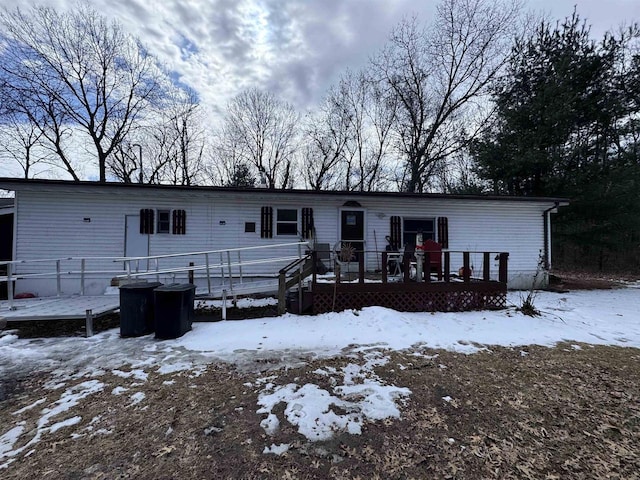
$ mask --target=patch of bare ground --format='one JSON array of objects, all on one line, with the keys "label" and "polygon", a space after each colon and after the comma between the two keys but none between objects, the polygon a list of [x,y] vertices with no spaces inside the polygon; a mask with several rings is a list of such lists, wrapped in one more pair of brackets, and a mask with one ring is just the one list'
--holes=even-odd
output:
[{"label": "patch of bare ground", "polygon": [[563,291],[607,289],[618,288],[622,287],[625,282],[636,281],[640,279],[640,275],[631,273],[625,274],[584,272],[572,271],[553,271],[550,277],[549,290]]},{"label": "patch of bare ground", "polygon": [[[106,374],[96,378],[105,384],[103,391],[84,398],[67,416],[81,415],[81,422],[43,435],[39,442],[27,448],[1,474],[3,479],[170,479],[205,478],[226,479],[385,478],[534,479],[638,478],[640,463],[640,357],[639,349],[566,344],[553,348],[536,347],[497,348],[473,355],[428,350],[387,352],[390,362],[374,370],[385,383],[411,388],[412,394],[400,408],[402,418],[364,424],[362,435],[339,434],[330,441],[310,443],[284,420],[275,436],[269,438],[259,425],[264,416],[256,413],[260,386],[255,380],[269,376],[275,385],[314,383],[328,389],[328,378],[312,373],[318,368],[340,368],[356,360],[348,356],[309,363],[307,367],[258,373],[242,373],[226,365],[211,365],[202,375],[186,372],[163,375],[151,373],[146,381]],[[23,421],[27,432],[35,428],[42,408],[59,398],[62,391],[45,388],[46,375],[29,378],[16,388],[16,394],[0,404],[0,426]],[[292,445],[284,455],[262,454],[264,448],[274,443]],[[47,401],[19,414],[14,413],[44,397]],[[14,447],[19,448],[34,435],[25,433]],[[140,392],[146,396],[136,404],[131,397]],[[129,389],[114,395],[113,388],[119,386]],[[69,380],[68,386],[88,379]],[[282,419],[282,407],[273,411]]]}]

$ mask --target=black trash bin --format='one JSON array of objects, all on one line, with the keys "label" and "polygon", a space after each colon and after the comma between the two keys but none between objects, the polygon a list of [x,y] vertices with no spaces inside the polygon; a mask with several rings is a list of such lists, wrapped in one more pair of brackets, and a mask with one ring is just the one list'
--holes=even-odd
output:
[{"label": "black trash bin", "polygon": [[194,305],[196,286],[192,284],[170,284],[164,286],[158,287],[154,292],[155,303],[154,307],[155,311],[155,337],[161,339],[172,339],[180,337],[185,333],[191,330],[192,323],[194,318]]},{"label": "black trash bin", "polygon": [[154,331],[154,303],[153,290],[163,284],[158,282],[139,282],[120,286],[120,335],[123,337],[133,337],[148,334]]}]

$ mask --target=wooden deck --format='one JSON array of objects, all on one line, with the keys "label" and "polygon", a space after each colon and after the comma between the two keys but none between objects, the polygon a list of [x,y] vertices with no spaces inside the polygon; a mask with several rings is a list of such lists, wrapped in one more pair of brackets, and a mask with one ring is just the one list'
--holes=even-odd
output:
[{"label": "wooden deck", "polygon": [[87,336],[91,336],[93,332],[93,319],[115,311],[120,308],[119,295],[85,296],[75,295],[71,296],[43,297],[23,299],[14,299],[11,306],[9,301],[0,301],[0,322],[14,321],[53,320],[85,320]]},{"label": "wooden deck", "polygon": [[498,309],[506,307],[506,282],[474,280],[467,282],[445,282],[435,281],[431,282],[363,283],[314,283],[311,288],[313,313],[321,313],[351,309],[359,309],[369,306],[382,306],[400,311],[424,311],[428,312],[439,311],[463,311],[485,309]]},{"label": "wooden deck", "polygon": [[[310,287],[297,298],[292,309],[300,313],[304,310],[311,311],[315,314],[348,309],[359,309],[369,306],[381,306],[400,311],[442,311],[446,312],[505,308],[507,304],[507,267],[508,253],[472,252],[456,252],[444,251],[436,268],[430,264],[429,255],[419,256],[423,263],[417,267],[415,257],[405,256],[398,274],[392,276],[385,267],[377,274],[373,275],[365,270],[363,255],[359,255],[359,261],[348,264],[356,269],[345,278],[338,264],[332,277],[319,276],[314,270]],[[482,264],[476,277],[470,262],[470,253],[481,254]],[[456,254],[463,262],[458,274],[451,273],[451,254]],[[389,258],[387,252],[379,252],[382,266],[387,267]],[[498,268],[491,271],[491,260],[498,260]],[[293,280],[281,286],[295,285]],[[313,259],[313,266],[318,263]],[[431,272],[425,275],[420,272]]]}]

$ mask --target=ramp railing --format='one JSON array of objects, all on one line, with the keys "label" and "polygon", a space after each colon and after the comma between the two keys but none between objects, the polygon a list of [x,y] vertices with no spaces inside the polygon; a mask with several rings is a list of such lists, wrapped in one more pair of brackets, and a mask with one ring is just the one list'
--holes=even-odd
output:
[{"label": "ramp railing", "polygon": [[[277,266],[282,263],[294,261],[304,257],[309,246],[307,241],[269,245],[138,257],[71,257],[6,261],[0,261],[0,270],[6,270],[5,275],[0,274],[0,283],[6,282],[9,307],[13,307],[15,281],[28,279],[47,278],[55,280],[57,296],[62,296],[62,279],[77,276],[79,280],[79,295],[85,295],[85,278],[90,275],[107,275],[120,279],[130,279],[149,277],[171,276],[174,280],[178,274],[183,274],[192,282],[196,272],[202,272],[207,281],[207,291],[210,296],[213,292],[211,278],[219,275],[222,279],[219,289],[223,294],[258,293],[264,288],[256,285],[257,291],[253,293],[245,280],[251,274],[247,271],[251,266],[266,265]],[[88,268],[92,262],[99,262],[102,266],[117,263],[123,264],[123,268]],[[19,266],[42,265],[42,271],[30,272],[19,272]],[[274,270],[274,291],[277,287],[278,270]],[[249,252],[255,253],[251,258],[246,258]],[[178,261],[183,261],[181,265],[176,265]],[[288,250],[284,255],[282,250]],[[272,253],[277,249],[279,253]]]},{"label": "ramp railing", "polygon": [[[203,272],[207,282],[207,291],[209,295],[213,294],[211,279],[214,271],[218,271],[223,283],[217,289],[226,290],[228,294],[232,294],[237,290],[246,285],[247,267],[262,265],[275,265],[303,258],[309,246],[309,241],[287,243],[268,245],[172,254],[138,257],[121,257],[114,260],[124,262],[126,273],[117,277],[129,279],[150,276],[155,276],[157,280],[160,275],[175,275],[179,273],[186,273],[192,280],[196,272]],[[183,259],[183,265],[162,267],[160,262],[171,260],[175,264],[175,259]],[[290,249],[294,252],[282,255],[282,253],[270,255],[272,251],[277,249],[280,253],[284,249]],[[153,265],[146,269],[141,269],[140,265],[145,263]],[[248,252],[257,253],[251,258],[245,258]],[[274,277],[278,276],[275,271]]]}]

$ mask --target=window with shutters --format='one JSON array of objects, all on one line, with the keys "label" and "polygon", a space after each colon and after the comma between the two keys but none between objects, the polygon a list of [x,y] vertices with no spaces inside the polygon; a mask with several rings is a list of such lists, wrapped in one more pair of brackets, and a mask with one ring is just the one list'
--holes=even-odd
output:
[{"label": "window with shutters", "polygon": [[404,218],[403,225],[403,242],[404,246],[416,247],[416,237],[418,233],[422,233],[423,239],[424,240],[430,239],[435,240],[435,218]]},{"label": "window with shutters", "polygon": [[177,235],[182,235],[186,234],[186,211],[182,209],[177,209],[173,210],[167,209],[153,209],[148,208],[140,210],[140,234],[167,234],[171,233]]},{"label": "window with shutters", "polygon": [[280,208],[277,209],[276,222],[276,234],[279,236],[294,236],[298,234],[298,209],[286,209]]},{"label": "window with shutters", "polygon": [[170,234],[170,210],[157,210],[157,223],[156,232],[159,234]]}]

